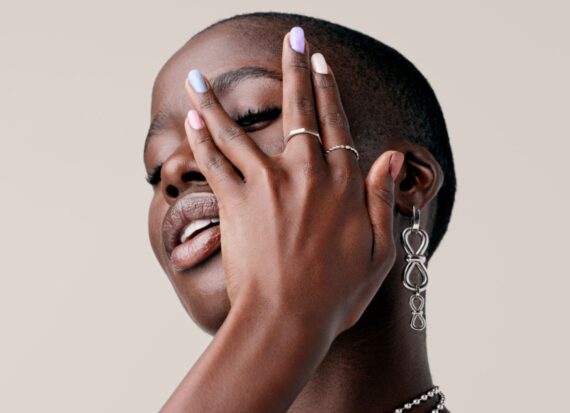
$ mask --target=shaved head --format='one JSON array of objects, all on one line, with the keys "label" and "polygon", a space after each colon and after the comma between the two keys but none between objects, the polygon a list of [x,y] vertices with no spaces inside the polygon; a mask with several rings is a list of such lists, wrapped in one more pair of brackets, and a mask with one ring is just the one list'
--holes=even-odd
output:
[{"label": "shaved head", "polygon": [[432,220],[431,240],[428,255],[433,254],[447,230],[453,207],[456,189],[456,179],[452,152],[443,115],[434,92],[426,79],[412,63],[394,49],[367,35],[340,25],[317,18],[293,14],[269,12],[242,14],[218,21],[195,35],[187,44],[197,40],[206,32],[211,32],[222,26],[234,28],[257,49],[263,49],[277,56],[281,54],[282,33],[294,26],[302,26],[311,42],[311,53],[320,52],[326,56],[328,62],[334,69],[354,140],[362,156],[362,165],[366,172],[385,146],[394,140],[403,140],[423,146],[433,155],[440,165],[444,174],[444,182],[435,200],[437,207]]}]

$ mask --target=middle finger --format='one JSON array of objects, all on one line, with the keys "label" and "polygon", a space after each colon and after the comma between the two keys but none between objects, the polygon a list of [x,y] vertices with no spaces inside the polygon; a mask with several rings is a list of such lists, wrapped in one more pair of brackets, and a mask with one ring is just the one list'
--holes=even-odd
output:
[{"label": "middle finger", "polygon": [[305,162],[311,162],[315,168],[320,164],[324,165],[324,160],[322,152],[322,145],[318,137],[304,133],[291,137],[287,142],[287,135],[294,130],[303,128],[319,133],[312,84],[308,45],[305,40],[303,28],[294,27],[284,38],[282,57],[283,87],[283,129],[285,144],[284,156]]}]

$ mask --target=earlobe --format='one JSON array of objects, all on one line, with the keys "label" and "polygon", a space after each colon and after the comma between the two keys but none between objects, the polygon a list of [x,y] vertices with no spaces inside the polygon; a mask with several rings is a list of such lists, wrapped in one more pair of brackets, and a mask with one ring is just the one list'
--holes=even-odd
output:
[{"label": "earlobe", "polygon": [[404,165],[396,181],[396,206],[403,214],[411,216],[413,207],[414,206],[419,209],[423,209],[431,200],[435,198],[440,189],[443,184],[443,172],[441,167],[433,155],[427,149],[422,146],[412,144],[405,148],[398,149],[405,154]]}]

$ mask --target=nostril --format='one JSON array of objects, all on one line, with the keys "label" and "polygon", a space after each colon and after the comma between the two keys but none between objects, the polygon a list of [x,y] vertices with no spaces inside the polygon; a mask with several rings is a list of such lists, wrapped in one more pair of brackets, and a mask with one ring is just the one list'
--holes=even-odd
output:
[{"label": "nostril", "polygon": [[182,175],[182,179],[184,182],[197,181],[206,181],[205,176],[202,174],[198,172],[190,171],[191,172],[186,172]]},{"label": "nostril", "polygon": [[166,188],[166,192],[170,197],[174,198],[178,197],[179,193],[179,191],[176,187],[172,185],[168,185]]}]

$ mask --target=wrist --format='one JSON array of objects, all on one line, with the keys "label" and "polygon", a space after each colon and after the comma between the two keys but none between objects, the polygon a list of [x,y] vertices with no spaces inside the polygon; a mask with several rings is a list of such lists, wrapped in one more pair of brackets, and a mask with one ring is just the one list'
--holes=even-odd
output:
[{"label": "wrist", "polygon": [[335,338],[337,329],[333,324],[333,318],[329,315],[318,315],[323,311],[308,311],[289,304],[276,298],[267,298],[253,288],[250,288],[247,294],[240,295],[232,305],[228,318],[234,323],[241,325],[250,325],[257,329],[265,329],[272,332],[282,339],[303,346],[310,345],[327,349]]},{"label": "wrist", "polygon": [[[304,323],[303,319],[285,311],[283,307],[274,305],[255,296],[251,296],[247,299],[234,300],[228,316],[208,347],[163,408],[162,412],[198,411],[221,412],[231,411],[240,405],[241,411],[269,412],[286,411],[309,380],[326,355],[332,341],[327,329],[315,329]],[[222,393],[218,389],[225,389]]]},{"label": "wrist", "polygon": [[[230,400],[242,400],[239,404],[246,411],[267,412],[286,411],[309,380],[328,352],[332,339],[328,329],[320,329],[306,323],[304,319],[280,306],[257,297],[251,297],[235,301],[227,317],[209,349],[211,360],[205,361],[207,365],[206,370],[224,372],[223,382],[234,384],[224,386],[228,389],[223,399],[218,399],[215,409],[209,402],[208,411],[229,411],[235,403]],[[229,388],[234,389],[235,393],[230,394]],[[211,383],[211,376],[204,374]],[[204,388],[201,382],[196,388]]]}]

